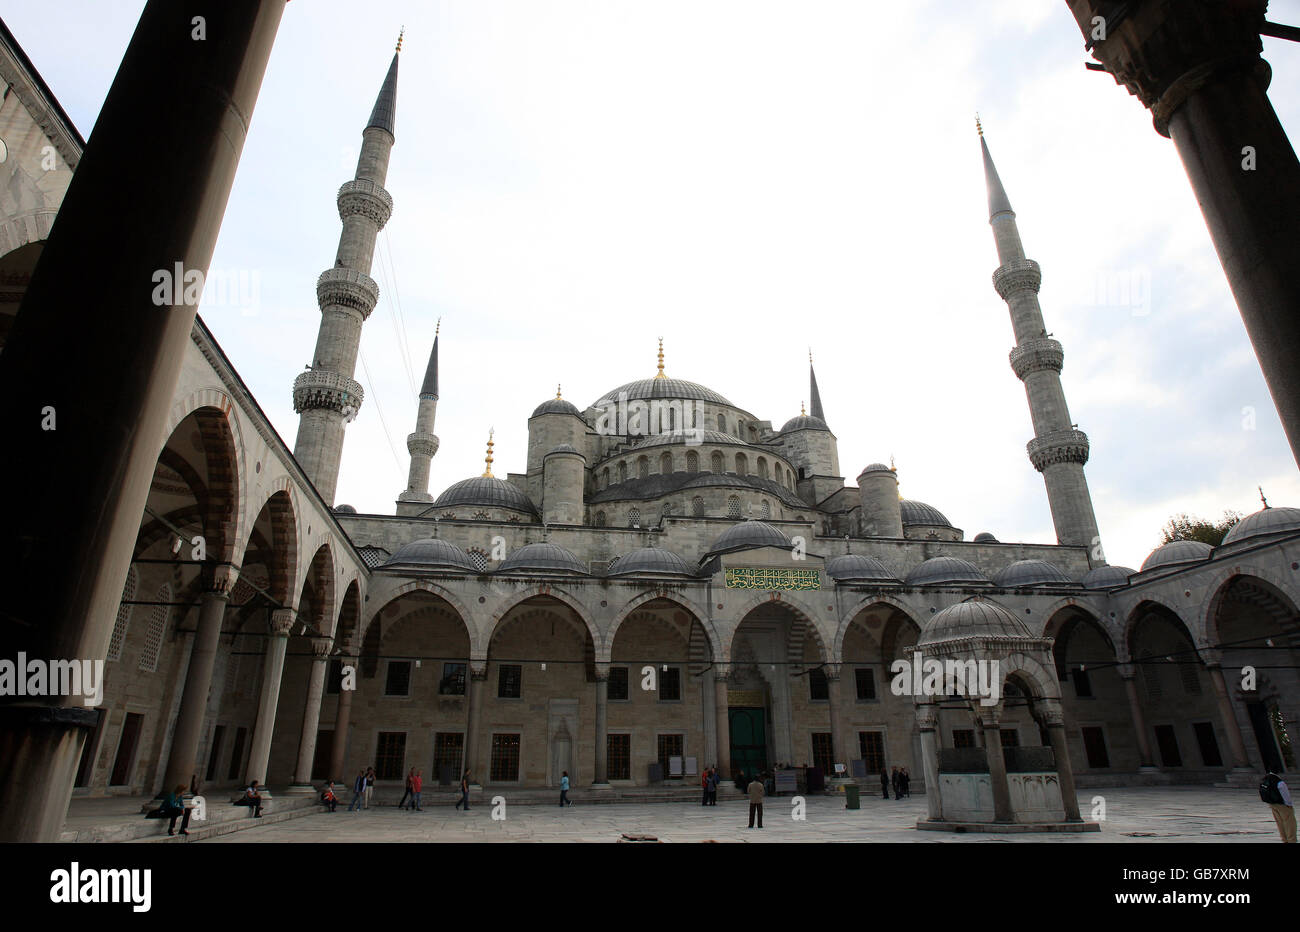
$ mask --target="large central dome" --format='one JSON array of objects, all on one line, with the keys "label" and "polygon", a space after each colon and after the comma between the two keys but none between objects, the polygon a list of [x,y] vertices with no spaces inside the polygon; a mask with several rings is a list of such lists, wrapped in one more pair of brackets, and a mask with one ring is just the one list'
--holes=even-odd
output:
[{"label": "large central dome", "polygon": [[647,400],[685,400],[705,402],[732,407],[731,402],[716,392],[700,384],[681,379],[664,377],[660,378],[653,377],[633,381],[617,387],[606,393],[594,403],[593,407],[601,407],[622,401]]}]

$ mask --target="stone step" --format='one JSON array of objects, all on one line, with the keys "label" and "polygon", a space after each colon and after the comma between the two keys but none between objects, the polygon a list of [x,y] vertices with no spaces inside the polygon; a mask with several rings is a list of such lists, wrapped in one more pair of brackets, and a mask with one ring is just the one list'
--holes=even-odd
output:
[{"label": "stone step", "polygon": [[146,819],[143,815],[131,819],[112,818],[98,824],[84,825],[61,832],[60,841],[74,843],[116,843],[146,841],[188,841],[286,820],[324,811],[314,797],[277,796],[268,801],[261,818],[254,818],[250,808],[231,805],[228,798],[223,794],[215,797],[209,797],[207,819],[201,822],[191,820],[188,837],[179,835],[181,820],[177,820],[177,836],[167,836],[168,819]]}]

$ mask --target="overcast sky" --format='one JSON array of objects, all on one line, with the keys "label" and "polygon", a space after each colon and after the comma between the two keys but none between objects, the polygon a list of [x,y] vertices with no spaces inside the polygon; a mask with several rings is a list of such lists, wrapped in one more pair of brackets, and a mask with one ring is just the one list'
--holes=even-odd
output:
[{"label": "overcast sky", "polygon": [[[1082,38],[1063,0],[799,3],[648,0],[301,0],[287,5],[212,265],[257,276],[257,300],[199,311],[289,447],[297,435],[290,383],[311,359],[320,318],[313,282],[334,260],[340,228],[334,194],[352,176],[364,126],[404,24],[395,145],[386,184],[396,204],[371,270],[383,296],[362,333],[364,408],[348,430],[337,499],[365,512],[390,513],[406,479],[418,384],[441,315],[441,393],[431,491],[481,472],[488,427],[496,427],[495,474],[525,470],[527,416],[559,384],[581,409],[618,384],[655,374],[656,337],[664,337],[668,375],[703,383],[778,428],[806,400],[809,347],[847,483],[868,463],[896,458],[902,495],[938,506],[969,538],[986,529],[1004,541],[1055,542],[1044,485],[1024,454],[1032,429],[1023,389],[1006,361],[1014,341],[1007,309],[989,282],[996,264],[973,114],[978,110],[1029,255],[1043,266],[1042,313],[1066,354],[1063,382],[1073,419],[1092,439],[1087,474],[1109,562],[1139,566],[1173,512],[1256,511],[1260,484],[1273,505],[1300,505],[1300,478],[1175,147],[1153,131],[1149,113],[1108,75],[1086,71]],[[0,13],[82,133],[88,136],[144,3],[112,0],[0,0]],[[1289,132],[1300,126],[1300,45],[1264,38],[1275,108]],[[142,157],[166,157],[167,115],[159,113],[156,139],[140,140]],[[1300,25],[1300,0],[1272,0],[1270,20]]]}]

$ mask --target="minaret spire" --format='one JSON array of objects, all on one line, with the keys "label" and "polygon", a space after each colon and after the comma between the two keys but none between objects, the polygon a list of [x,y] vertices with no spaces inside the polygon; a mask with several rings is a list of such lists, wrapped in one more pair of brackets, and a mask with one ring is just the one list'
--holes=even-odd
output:
[{"label": "minaret spire", "polygon": [[1025,257],[1011,206],[995,167],[977,117],[989,204],[990,220],[1001,265],[993,274],[993,285],[1010,310],[1016,344],[1010,354],[1011,367],[1025,385],[1035,436],[1027,446],[1028,458],[1044,478],[1052,516],[1059,544],[1088,547],[1090,564],[1104,564],[1095,515],[1083,468],[1091,452],[1088,437],[1072,423],[1059,375],[1063,364],[1062,344],[1047,335],[1038,298],[1041,272],[1037,263]]},{"label": "minaret spire", "polygon": [[658,370],[654,378],[659,379],[663,379],[667,378],[664,369],[663,337],[658,338]]},{"label": "minaret spire", "polygon": [[408,477],[408,488],[398,495],[398,514],[419,511],[401,507],[403,502],[428,503],[434,500],[428,491],[432,456],[436,454],[440,440],[434,433],[438,395],[438,352],[440,325],[440,317],[435,327],[435,335],[428,363],[418,398],[416,430],[407,437],[407,447],[411,458]]},{"label": "minaret spire", "polygon": [[819,392],[813,365],[811,349],[809,351],[810,375],[810,399],[809,404],[810,408],[809,413],[813,416],[825,421],[825,417]]},{"label": "minaret spire", "polygon": [[487,444],[487,449],[485,457],[485,470],[481,477],[492,477],[491,465],[494,459],[492,451],[494,446],[494,428],[490,428],[489,437]]},{"label": "minaret spire", "polygon": [[334,502],[346,423],[355,417],[365,395],[354,377],[362,326],[377,304],[379,288],[369,274],[377,235],[392,214],[392,198],[383,186],[394,140],[398,52],[395,53],[364,132],[355,176],[338,191],[337,202],[342,228],[335,263],[318,277],[316,292],[322,315],[312,366],[295,379],[293,387],[294,409],[301,417],[293,454],[327,503]]}]

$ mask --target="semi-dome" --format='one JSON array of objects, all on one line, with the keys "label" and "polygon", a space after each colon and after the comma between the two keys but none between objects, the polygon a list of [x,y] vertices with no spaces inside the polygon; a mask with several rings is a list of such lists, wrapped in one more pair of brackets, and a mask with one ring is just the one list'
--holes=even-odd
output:
[{"label": "semi-dome", "polygon": [[1082,585],[1088,589],[1108,589],[1127,585],[1130,576],[1135,575],[1137,571],[1128,567],[1104,565],[1093,568],[1082,579]]},{"label": "semi-dome", "polygon": [[531,418],[547,414],[565,414],[577,416],[581,416],[579,409],[569,401],[557,396],[544,402],[534,409]]},{"label": "semi-dome", "polygon": [[1003,588],[1015,588],[1045,585],[1074,585],[1075,581],[1056,566],[1044,560],[1027,559],[1013,562],[996,574],[993,581],[996,586]]},{"label": "semi-dome", "polygon": [[536,508],[524,492],[512,483],[492,476],[479,476],[454,483],[439,495],[431,507],[438,509],[459,506],[504,508],[536,514]]},{"label": "semi-dome", "polygon": [[924,561],[908,573],[904,583],[910,586],[919,586],[949,584],[978,584],[985,585],[989,582],[986,576],[972,563],[955,557],[941,556]]},{"label": "semi-dome", "polygon": [[995,536],[991,532],[984,531],[975,535],[972,542],[979,543],[995,543],[999,542]]},{"label": "semi-dome", "polygon": [[705,402],[731,407],[731,402],[716,392],[700,384],[681,379],[664,377],[640,379],[621,385],[604,394],[594,403],[593,407],[601,407],[626,401],[641,400],[673,400],[678,399]]},{"label": "semi-dome", "polygon": [[641,548],[618,558],[609,566],[608,575],[614,576],[637,574],[695,576],[695,571],[681,556],[662,548]]},{"label": "semi-dome", "polygon": [[1209,558],[1213,548],[1204,542],[1187,540],[1176,540],[1156,548],[1142,564],[1141,571],[1145,572],[1156,569],[1197,563]]},{"label": "semi-dome", "polygon": [[838,582],[865,582],[898,583],[899,581],[881,561],[875,558],[856,554],[845,554],[828,559],[825,563],[826,572]]},{"label": "semi-dome", "polygon": [[749,520],[736,524],[722,533],[711,545],[708,552],[714,554],[731,551],[764,547],[776,547],[788,550],[792,545],[788,537],[778,529],[765,522]]},{"label": "semi-dome", "polygon": [[588,574],[588,568],[573,553],[562,547],[548,542],[526,544],[511,552],[499,567],[498,572],[535,572]]},{"label": "semi-dome", "polygon": [[400,547],[381,565],[386,566],[407,566],[431,569],[448,569],[479,573],[469,555],[457,545],[438,538],[426,538],[414,541]]},{"label": "semi-dome", "polygon": [[948,519],[937,509],[923,502],[908,500],[899,500],[901,522],[904,527],[917,525],[932,526],[953,527]]},{"label": "semi-dome", "polygon": [[1032,638],[1033,634],[1026,625],[1005,608],[983,599],[974,598],[949,607],[937,613],[924,625],[918,639],[918,646],[967,637],[1011,637]]},{"label": "semi-dome", "polygon": [[807,429],[811,429],[829,431],[827,423],[821,418],[814,416],[805,414],[789,419],[782,427],[780,432],[783,433],[796,430]]},{"label": "semi-dome", "polygon": [[1267,507],[1243,518],[1229,530],[1222,541],[1222,545],[1230,545],[1254,538],[1276,533],[1300,531],[1300,508],[1286,507]]}]

